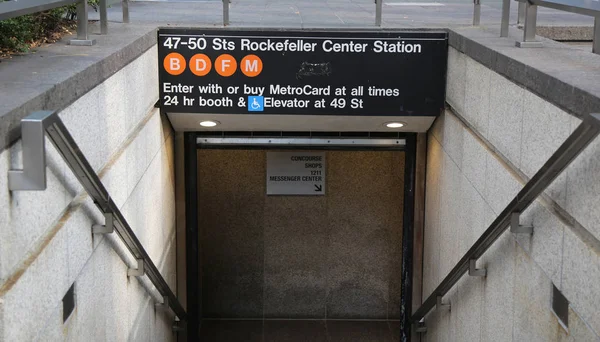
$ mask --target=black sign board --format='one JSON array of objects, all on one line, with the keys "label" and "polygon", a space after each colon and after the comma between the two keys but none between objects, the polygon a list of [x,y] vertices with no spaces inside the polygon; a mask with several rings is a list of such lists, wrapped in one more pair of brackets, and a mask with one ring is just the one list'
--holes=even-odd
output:
[{"label": "black sign board", "polygon": [[158,30],[158,52],[161,107],[168,112],[247,114],[292,114],[377,116],[437,116],[443,108],[447,53],[447,35],[442,32],[390,31],[297,31],[217,30],[169,28]]}]

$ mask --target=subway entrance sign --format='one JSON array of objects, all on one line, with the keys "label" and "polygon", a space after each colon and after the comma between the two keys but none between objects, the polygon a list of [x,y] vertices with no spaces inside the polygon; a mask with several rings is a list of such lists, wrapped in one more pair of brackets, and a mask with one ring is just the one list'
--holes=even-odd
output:
[{"label": "subway entrance sign", "polygon": [[437,116],[443,110],[447,53],[447,36],[445,32],[417,31],[295,31],[215,30],[174,28],[158,30],[159,79],[161,108],[170,113],[262,114],[372,116]]}]

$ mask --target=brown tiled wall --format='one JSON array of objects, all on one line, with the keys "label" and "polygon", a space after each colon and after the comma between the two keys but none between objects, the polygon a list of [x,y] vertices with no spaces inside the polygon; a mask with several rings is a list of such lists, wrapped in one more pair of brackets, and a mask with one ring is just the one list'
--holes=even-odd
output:
[{"label": "brown tiled wall", "polygon": [[199,211],[201,246],[203,316],[210,318],[222,317],[235,318],[399,318],[404,157],[403,152],[356,152],[334,151],[327,152],[327,196],[266,196],[266,151],[199,150]]}]

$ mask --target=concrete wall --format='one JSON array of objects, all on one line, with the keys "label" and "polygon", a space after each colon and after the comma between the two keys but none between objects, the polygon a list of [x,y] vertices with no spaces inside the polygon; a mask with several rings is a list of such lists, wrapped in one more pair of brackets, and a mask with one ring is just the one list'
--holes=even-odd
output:
[{"label": "concrete wall", "polygon": [[199,150],[199,213],[202,259],[202,286],[203,316],[207,318],[357,318],[398,319],[400,314],[400,288],[404,152],[327,152],[327,194],[323,196],[266,196],[266,151]]},{"label": "concrete wall", "polygon": [[[521,223],[534,223],[533,236],[516,236],[507,231],[477,263],[487,268],[487,278],[463,277],[444,299],[452,304],[452,311],[434,310],[426,317],[428,331],[424,336],[426,341],[594,341],[600,340],[600,243],[600,217],[597,210],[600,199],[600,139],[596,139],[548,189],[549,201],[534,203],[522,216]],[[428,135],[428,152],[424,260],[424,296],[428,296],[473,243],[546,160],[577,126],[580,120],[539,96],[481,64],[452,46],[449,52],[447,101],[451,108],[438,118]],[[570,302],[569,330],[562,329],[551,309],[552,284],[558,288]]]},{"label": "concrete wall", "polygon": [[[21,167],[21,141],[17,142],[0,153],[0,341],[107,340],[164,341],[173,340],[171,314],[153,308],[157,292],[147,278],[127,278],[127,267],[137,265],[116,234],[105,236],[91,235],[91,225],[105,221],[49,141],[47,145],[48,187],[45,191],[8,191],[7,171]],[[152,47],[60,112],[60,116],[90,163],[99,174],[112,197],[172,289],[176,289],[173,136],[170,126],[153,106],[158,98],[156,48]],[[63,323],[62,298],[74,282],[77,305],[68,320]]]}]

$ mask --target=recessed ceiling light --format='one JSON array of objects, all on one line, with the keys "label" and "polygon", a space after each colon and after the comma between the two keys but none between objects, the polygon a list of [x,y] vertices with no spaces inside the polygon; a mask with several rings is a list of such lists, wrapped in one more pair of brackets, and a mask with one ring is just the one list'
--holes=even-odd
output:
[{"label": "recessed ceiling light", "polygon": [[405,123],[401,122],[387,122],[389,123],[385,123],[385,126],[389,128],[400,128],[405,126]]},{"label": "recessed ceiling light", "polygon": [[218,125],[220,123],[217,121],[202,121],[201,123],[200,121],[200,126],[205,127],[214,127]]}]

